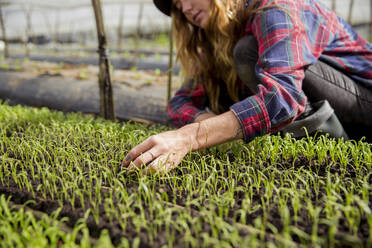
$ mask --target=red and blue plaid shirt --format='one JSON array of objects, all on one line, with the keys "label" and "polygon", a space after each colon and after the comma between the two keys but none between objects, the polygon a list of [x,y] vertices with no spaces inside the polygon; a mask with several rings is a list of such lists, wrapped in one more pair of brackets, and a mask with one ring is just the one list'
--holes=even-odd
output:
[{"label": "red and blue plaid shirt", "polygon": [[[372,45],[356,33],[349,24],[317,0],[259,0],[259,7],[275,4],[284,8],[272,7],[266,8],[255,15],[251,22],[247,23],[246,34],[254,36],[258,42],[258,61],[255,68],[257,76],[261,83],[258,87],[258,93],[254,95],[247,93],[243,100],[229,107],[236,115],[241,125],[244,135],[244,141],[248,142],[258,136],[277,131],[297,118],[304,110],[306,98],[302,90],[302,82],[304,78],[304,68],[320,60],[343,72],[359,83],[363,84],[372,90]],[[188,90],[183,85],[171,100],[168,109],[168,113],[175,126],[179,127],[192,122],[198,115],[206,112],[206,92],[202,85],[193,90]]]}]

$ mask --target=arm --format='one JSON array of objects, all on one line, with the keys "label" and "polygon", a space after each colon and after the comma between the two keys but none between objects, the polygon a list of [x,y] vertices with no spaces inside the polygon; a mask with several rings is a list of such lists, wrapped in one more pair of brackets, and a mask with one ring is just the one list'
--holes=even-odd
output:
[{"label": "arm", "polygon": [[216,114],[212,113],[203,113],[199,115],[194,119],[195,124],[196,123],[200,122],[202,121],[216,116]]},{"label": "arm", "polygon": [[[242,127],[245,142],[249,142],[258,136],[277,131],[297,118],[303,111],[307,100],[305,95],[302,90],[302,83],[304,76],[304,67],[315,62],[319,53],[321,53],[321,49],[314,50],[314,45],[311,43],[324,38],[313,32],[309,34],[306,29],[305,24],[301,22],[301,16],[303,5],[302,1],[281,0],[277,3],[282,5],[284,9],[275,6],[264,9],[256,14],[253,20],[248,26],[248,33],[253,34],[258,42],[258,59],[255,70],[257,77],[260,81],[257,93],[231,106],[230,110],[236,114]],[[318,35],[312,38],[310,36]]]},{"label": "arm", "polygon": [[[168,115],[171,121],[175,127],[181,127],[187,124],[194,122],[199,116],[208,113],[205,109],[207,100],[205,89],[203,86],[197,86],[193,91],[191,84],[188,88],[183,85],[177,91],[174,97],[171,98],[168,105]],[[192,84],[192,82],[189,83]]]},{"label": "arm", "polygon": [[[304,26],[297,22],[293,22],[293,17],[283,10],[270,8],[260,13],[253,23],[254,28],[253,32],[259,42],[259,59],[256,70],[261,83],[258,93],[231,106],[231,110],[221,115],[205,119],[205,113],[199,113],[199,119],[196,113],[189,105],[189,101],[182,105],[172,104],[177,107],[171,111],[178,115],[178,119],[185,124],[196,121],[177,130],[165,132],[151,137],[131,150],[123,162],[123,166],[138,167],[143,164],[148,164],[147,170],[170,170],[179,164],[184,156],[189,152],[216,145],[243,137],[246,143],[256,137],[279,129],[296,118],[303,110],[306,102],[306,98],[301,89],[302,82],[304,75],[303,67],[311,62],[313,58]],[[288,1],[289,4],[296,4],[296,1]],[[193,118],[188,118],[188,112]]]},{"label": "arm", "polygon": [[205,119],[197,123],[188,124],[179,129],[161,133],[150,137],[142,143],[131,150],[123,162],[123,166],[133,169],[142,165],[147,164],[146,171],[169,171],[178,165],[186,154],[190,152],[214,146],[219,144],[238,139],[241,139],[243,136],[240,123],[232,111],[229,111],[223,114]]},{"label": "arm", "polygon": [[194,131],[195,136],[195,140],[193,146],[195,149],[192,150],[198,150],[215,146],[220,144],[239,139],[243,138],[242,130],[239,122],[236,116],[232,111],[229,111],[219,115],[205,116],[206,118],[197,123],[191,124]]}]

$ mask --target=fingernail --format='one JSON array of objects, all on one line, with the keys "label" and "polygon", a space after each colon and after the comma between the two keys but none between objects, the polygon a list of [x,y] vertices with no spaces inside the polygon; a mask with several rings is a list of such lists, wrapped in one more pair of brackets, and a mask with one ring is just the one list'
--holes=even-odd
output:
[{"label": "fingernail", "polygon": [[125,162],[127,162],[131,160],[131,157],[129,153],[124,159]]},{"label": "fingernail", "polygon": [[131,160],[131,156],[128,154],[124,159],[122,162],[122,166],[127,166],[128,162]]}]

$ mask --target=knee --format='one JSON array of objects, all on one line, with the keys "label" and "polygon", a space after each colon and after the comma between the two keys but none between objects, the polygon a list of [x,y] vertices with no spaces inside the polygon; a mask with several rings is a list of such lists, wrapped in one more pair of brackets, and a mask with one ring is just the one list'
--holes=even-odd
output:
[{"label": "knee", "polygon": [[258,58],[258,47],[257,42],[254,36],[245,36],[239,40],[235,46],[233,51],[235,68],[238,76],[241,80],[253,93],[257,93],[257,86],[259,82],[255,74],[255,66],[257,62]]},{"label": "knee", "polygon": [[247,35],[249,36],[245,36],[238,41],[234,48],[233,52],[233,56],[235,64],[236,65],[241,65],[256,64],[256,63],[258,59],[258,47],[257,42],[254,36],[252,35]]}]

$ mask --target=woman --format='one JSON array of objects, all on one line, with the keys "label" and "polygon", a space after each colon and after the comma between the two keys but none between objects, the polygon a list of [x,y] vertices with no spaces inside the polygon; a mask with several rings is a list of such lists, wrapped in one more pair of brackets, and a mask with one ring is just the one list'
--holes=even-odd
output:
[{"label": "woman", "polygon": [[131,150],[123,161],[123,166],[134,168],[146,164],[146,171],[170,170],[179,164],[186,153],[242,138],[247,143],[258,136],[279,131],[295,133],[308,123],[310,128],[316,124],[315,130],[322,129],[334,137],[347,137],[336,117],[336,114],[345,127],[353,127],[346,130],[349,134],[354,130],[368,129],[372,127],[372,59],[372,46],[357,34],[346,22],[316,0],[154,0],[156,7],[164,13],[172,16],[179,59],[187,82],[176,93],[169,103],[169,115],[175,125],[182,128],[154,135]]}]

